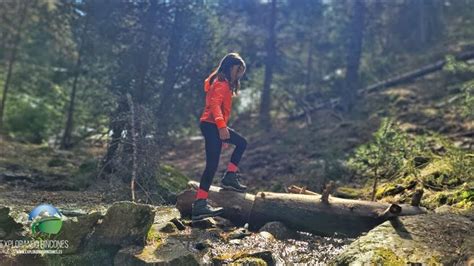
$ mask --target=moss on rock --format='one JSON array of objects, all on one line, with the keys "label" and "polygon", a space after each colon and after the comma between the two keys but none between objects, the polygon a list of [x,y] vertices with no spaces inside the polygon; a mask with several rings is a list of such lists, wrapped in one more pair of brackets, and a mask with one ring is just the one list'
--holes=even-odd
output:
[{"label": "moss on rock", "polygon": [[157,173],[156,178],[158,186],[158,190],[160,194],[165,200],[167,203],[174,204],[176,203],[176,195],[187,187],[187,183],[191,180],[188,177],[181,173],[170,165],[162,165]]},{"label": "moss on rock", "polygon": [[395,254],[392,250],[385,248],[379,248],[374,251],[374,254],[371,262],[376,264],[389,265],[406,265],[406,262]]},{"label": "moss on rock", "polygon": [[340,265],[365,264],[397,265],[411,263],[419,263],[428,265],[437,264],[445,264],[449,265],[458,263],[460,258],[467,258],[474,255],[474,245],[473,222],[465,217],[453,214],[425,214],[413,216],[401,217],[397,219],[385,222],[372,230],[366,235],[360,237],[341,253],[332,263]]},{"label": "moss on rock", "polygon": [[87,251],[76,254],[66,255],[54,255],[54,254],[46,256],[47,265],[51,266],[74,265],[113,265],[114,257],[117,252],[117,247],[108,247],[102,246],[102,247]]},{"label": "moss on rock", "polygon": [[263,259],[259,258],[249,257],[244,257],[246,258],[241,258],[229,264],[230,265],[240,265],[257,266],[264,266],[268,265]]}]

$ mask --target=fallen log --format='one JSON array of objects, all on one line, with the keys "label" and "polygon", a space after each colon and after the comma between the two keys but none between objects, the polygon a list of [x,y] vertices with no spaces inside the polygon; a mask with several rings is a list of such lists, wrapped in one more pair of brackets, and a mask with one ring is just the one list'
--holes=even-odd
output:
[{"label": "fallen log", "polygon": [[[401,84],[423,76],[442,69],[447,62],[445,59],[443,59],[415,70],[390,78],[369,86],[362,91],[359,91],[359,93],[369,93],[377,90],[382,88],[386,88]],[[466,61],[474,58],[474,51],[469,51],[463,53],[456,56],[455,57],[456,60]]]},{"label": "fallen log", "polygon": [[[360,88],[357,92],[358,95],[362,96],[366,94],[372,93],[379,90],[388,88],[408,82],[426,75],[443,69],[444,65],[448,62],[444,59],[442,59],[414,70],[398,75],[392,77],[370,85],[364,88]],[[322,109],[329,108],[334,105],[333,102],[341,99],[330,99],[330,100],[320,103],[314,106],[306,107],[304,111],[295,115],[291,115],[288,119],[291,121],[300,119],[308,116],[309,114]],[[469,51],[456,55],[455,58],[456,60],[463,61],[474,59],[474,51]],[[309,93],[306,97],[314,95],[314,93]]]},{"label": "fallen log", "polygon": [[[248,223],[250,230],[257,230],[266,223],[272,221],[280,221],[294,230],[303,231],[324,235],[332,235],[336,233],[353,237],[367,231],[389,219],[397,216],[414,215],[427,212],[422,208],[408,205],[399,205],[376,202],[346,199],[329,196],[327,203],[323,202],[320,195],[313,195],[266,192],[259,192],[255,195],[248,193],[239,193],[222,189],[212,185],[209,192],[209,201],[218,206],[225,207],[223,216],[239,226]],[[176,206],[183,216],[191,215],[191,207],[199,184],[193,180],[188,183],[189,188],[178,195]]]}]

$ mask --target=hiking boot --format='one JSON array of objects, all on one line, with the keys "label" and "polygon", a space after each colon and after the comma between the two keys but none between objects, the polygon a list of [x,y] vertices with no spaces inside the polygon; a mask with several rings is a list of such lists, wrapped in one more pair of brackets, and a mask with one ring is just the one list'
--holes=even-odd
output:
[{"label": "hiking boot", "polygon": [[230,172],[226,171],[226,172],[222,179],[221,180],[221,185],[223,188],[233,190],[239,192],[243,192],[248,188],[240,183],[238,179],[240,178],[236,172]]},{"label": "hiking boot", "polygon": [[200,220],[206,218],[217,216],[223,214],[223,208],[219,207],[215,208],[209,205],[207,201],[207,199],[198,199],[193,202],[192,207],[192,220]]}]

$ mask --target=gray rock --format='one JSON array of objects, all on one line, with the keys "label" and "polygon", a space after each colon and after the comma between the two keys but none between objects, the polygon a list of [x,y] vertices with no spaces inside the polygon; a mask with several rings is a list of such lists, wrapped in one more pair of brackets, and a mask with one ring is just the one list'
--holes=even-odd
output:
[{"label": "gray rock", "polygon": [[275,265],[275,261],[272,255],[272,252],[267,250],[261,250],[263,251],[259,251],[253,252],[248,254],[248,257],[257,258],[261,259],[267,263],[267,265]]},{"label": "gray rock", "polygon": [[16,222],[12,216],[11,218],[10,207],[0,206],[0,237],[3,239],[10,239],[15,238],[22,229],[23,225],[19,223]]},{"label": "gray rock", "polygon": [[212,246],[210,240],[206,239],[206,240],[199,242],[195,244],[195,248],[200,251],[210,247]]},{"label": "gray rock", "polygon": [[259,229],[259,233],[265,231],[271,233],[276,239],[283,240],[291,238],[296,238],[297,236],[295,232],[289,229],[281,222],[277,221],[267,223]]},{"label": "gray rock", "polygon": [[176,226],[179,231],[180,229],[180,231],[185,229],[185,225],[177,218],[176,217],[171,220],[169,221],[172,222]]},{"label": "gray rock", "polygon": [[266,231],[262,231],[258,233],[260,234],[258,235],[260,235],[264,238],[269,241],[273,241],[275,240],[274,236],[270,233]]},{"label": "gray rock", "polygon": [[231,239],[229,242],[230,244],[239,245],[241,244],[241,240],[239,239]]},{"label": "gray rock", "polygon": [[171,222],[168,222],[164,227],[159,230],[160,232],[167,233],[173,233],[177,231],[177,228],[175,224]]},{"label": "gray rock", "polygon": [[114,258],[114,263],[115,265],[134,266],[147,265],[147,262],[139,258],[139,254],[142,252],[143,248],[138,246],[129,246],[118,251]]},{"label": "gray rock", "polygon": [[241,258],[233,262],[232,265],[237,265],[254,266],[264,266],[268,265],[264,260],[260,258],[246,257],[245,258]]},{"label": "gray rock", "polygon": [[424,265],[441,264],[446,265],[461,264],[465,264],[468,259],[474,257],[474,223],[470,220],[462,216],[453,214],[426,214],[422,215],[400,217],[391,221],[387,221],[373,229],[366,235],[360,237],[332,262],[339,265],[358,264],[399,264],[420,263]]},{"label": "gray rock", "polygon": [[172,222],[176,219],[180,217],[180,213],[179,212],[175,207],[163,206],[157,206],[153,208],[155,209],[155,215],[153,225],[159,230],[167,225],[170,221]]},{"label": "gray rock", "polygon": [[228,234],[228,238],[231,239],[241,239],[251,235],[251,232],[244,228],[238,228]]},{"label": "gray rock", "polygon": [[54,239],[59,240],[68,240],[68,248],[62,250],[62,254],[71,254],[76,252],[83,246],[87,236],[93,231],[93,228],[102,216],[99,212],[95,212],[90,214],[80,216],[68,219],[64,221],[61,230],[58,234],[54,236]]},{"label": "gray rock", "polygon": [[235,253],[231,254],[227,254],[213,257],[211,262],[215,265],[229,264],[232,265],[275,265],[275,261],[272,255],[271,251],[265,250],[254,250],[256,251],[245,252],[239,251]]},{"label": "gray rock", "polygon": [[143,204],[139,204],[131,202],[117,202],[109,208],[101,224],[97,226],[94,236],[94,240],[99,244],[112,245],[116,245],[124,247],[131,245],[136,245],[143,246],[145,238],[154,220],[155,212],[153,206]]},{"label": "gray rock", "polygon": [[156,248],[152,248],[146,247],[143,249],[137,246],[133,246],[121,249],[114,258],[114,264],[117,265],[130,266],[153,265],[199,265],[199,263],[190,251],[181,243],[177,240],[173,239],[169,239],[163,244]]},{"label": "gray rock", "polygon": [[192,227],[197,228],[206,229],[211,228],[215,228],[216,226],[216,221],[212,218],[208,218],[204,219],[195,221],[192,221]]},{"label": "gray rock", "polygon": [[38,254],[18,254],[14,256],[10,256],[5,254],[0,254],[0,265],[12,265],[10,266],[17,265],[25,265],[44,266],[48,265],[46,259],[42,256]]},{"label": "gray rock", "polygon": [[215,222],[216,220],[216,225],[221,228],[226,229],[228,229],[234,227],[234,224],[229,220],[219,216],[214,217]]}]

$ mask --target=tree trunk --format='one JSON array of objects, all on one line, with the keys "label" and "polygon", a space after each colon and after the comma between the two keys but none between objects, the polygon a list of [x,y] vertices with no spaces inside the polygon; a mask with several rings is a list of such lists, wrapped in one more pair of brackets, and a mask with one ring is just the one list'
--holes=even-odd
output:
[{"label": "tree trunk", "polygon": [[137,74],[136,72],[138,86],[137,87],[137,91],[133,94],[133,98],[137,100],[139,104],[143,104],[149,96],[146,93],[146,86],[145,88],[147,74],[149,70],[149,65],[153,32],[153,30],[156,24],[158,5],[157,0],[152,0],[144,18],[144,29],[143,48],[139,52],[137,56],[137,60],[135,63],[137,66]]},{"label": "tree trunk", "polygon": [[420,48],[424,47],[427,41],[427,23],[426,19],[425,8],[426,8],[424,2],[426,1],[414,1],[415,3],[418,16],[417,20],[418,20],[417,26],[418,25],[417,29],[418,35],[417,33],[418,39],[417,45],[419,49]]},{"label": "tree trunk", "polygon": [[[143,103],[148,98],[146,92],[146,78],[149,68],[149,61],[153,31],[157,16],[158,4],[156,0],[152,0],[150,6],[142,23],[144,24],[144,41],[143,48],[136,55],[137,61],[134,62],[137,70],[134,74],[138,84],[137,89],[132,93],[138,105]],[[115,169],[113,164],[113,160],[116,155],[117,150],[122,141],[122,132],[125,130],[129,130],[129,122],[123,117],[126,117],[126,112],[131,111],[129,107],[126,95],[121,95],[117,102],[118,102],[116,110],[110,115],[110,130],[112,130],[112,136],[108,146],[107,151],[101,163],[102,167],[99,177],[104,177],[103,173],[112,173]],[[133,154],[133,147],[126,143],[123,152],[126,154]],[[139,134],[140,137],[145,136],[139,124],[135,129]]]},{"label": "tree trunk", "polygon": [[112,130],[112,136],[107,148],[107,151],[101,163],[101,170],[98,177],[104,178],[104,173],[112,173],[114,169],[113,163],[113,159],[120,144],[122,139],[122,132],[125,128],[127,123],[124,116],[128,109],[126,99],[124,95],[117,100],[117,107],[115,111],[110,115],[110,124],[109,129]]},{"label": "tree trunk", "polygon": [[77,85],[81,70],[82,64],[82,59],[84,51],[84,46],[86,35],[87,37],[88,23],[90,14],[87,14],[85,20],[83,31],[81,35],[80,44],[78,52],[78,56],[75,67],[74,72],[74,78],[72,88],[67,115],[67,118],[64,133],[61,144],[61,149],[68,149],[72,147],[72,133],[74,124],[73,123],[74,112],[76,93],[77,89]]},{"label": "tree trunk", "polygon": [[276,0],[272,0],[271,4],[270,17],[270,21],[268,27],[268,32],[269,36],[267,40],[266,45],[267,56],[265,62],[265,67],[264,82],[263,89],[261,94],[260,115],[260,125],[262,125],[265,130],[269,131],[272,128],[270,112],[271,104],[271,87],[273,75],[273,67],[275,62],[276,56],[276,35],[275,31],[276,17]]},{"label": "tree trunk", "polygon": [[132,200],[134,203],[136,199],[135,194],[135,185],[137,178],[137,170],[138,166],[137,161],[137,144],[135,122],[135,111],[133,101],[131,95],[127,93],[127,99],[130,111],[131,136],[132,142],[133,153],[132,154],[132,174],[130,186],[131,190]]},{"label": "tree trunk", "polygon": [[169,111],[172,106],[173,101],[171,99],[173,95],[174,90],[173,89],[176,83],[177,79],[177,75],[176,71],[179,64],[179,57],[181,50],[180,48],[181,44],[181,35],[184,17],[184,11],[177,6],[172,27],[168,50],[167,59],[167,63],[164,78],[163,87],[163,91],[160,96],[159,116],[161,117],[161,122],[159,128],[163,129],[167,133],[170,119],[168,116],[173,112]]},{"label": "tree trunk", "polygon": [[361,55],[365,20],[365,4],[363,0],[355,0],[353,8],[352,17],[350,21],[350,27],[348,27],[350,35],[346,50],[347,51],[345,84],[344,88],[345,92],[343,98],[343,107],[346,112],[351,110],[356,99],[357,94],[357,90],[359,86],[359,68]]},{"label": "tree trunk", "polygon": [[[224,207],[223,217],[229,219],[238,226],[248,223],[251,230],[257,230],[267,222],[280,221],[289,227],[298,230],[324,235],[333,235],[335,232],[353,237],[369,230],[388,219],[395,216],[414,215],[424,213],[424,209],[407,205],[397,205],[367,201],[344,199],[330,196],[327,203],[322,202],[320,194],[312,195],[265,192],[259,192],[255,195],[224,190],[218,187],[211,186],[209,193],[209,200],[219,206]],[[191,187],[178,195],[176,206],[183,216],[190,215],[192,206],[199,183],[192,181],[187,184]]]},{"label": "tree trunk", "polygon": [[0,106],[0,132],[4,131],[3,130],[3,123],[5,106],[9,88],[10,86],[13,69],[14,65],[16,62],[16,58],[18,50],[21,40],[23,28],[24,23],[27,16],[28,10],[28,5],[27,1],[22,1],[23,5],[21,11],[19,15],[20,17],[18,23],[18,28],[14,38],[14,43],[12,48],[11,55],[8,62],[7,74],[6,75],[4,87],[2,95],[2,100]]}]

